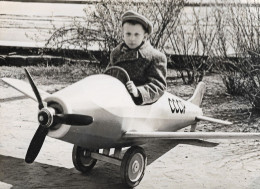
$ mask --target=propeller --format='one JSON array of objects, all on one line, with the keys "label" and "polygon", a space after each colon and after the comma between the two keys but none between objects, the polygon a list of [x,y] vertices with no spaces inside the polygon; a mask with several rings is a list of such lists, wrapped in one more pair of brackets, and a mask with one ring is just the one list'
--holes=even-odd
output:
[{"label": "propeller", "polygon": [[25,72],[29,81],[30,84],[33,90],[33,92],[34,92],[39,104],[39,109],[42,109],[44,106],[39,92],[33,80],[32,79],[31,75],[30,74],[26,68],[25,67]]},{"label": "propeller", "polygon": [[58,124],[65,124],[73,126],[85,126],[91,124],[93,121],[93,117],[87,115],[73,114],[56,114],[56,112],[54,108],[50,107],[44,107],[40,94],[30,74],[26,68],[25,67],[25,72],[33,91],[37,99],[39,106],[38,120],[40,124],[30,143],[29,147],[26,154],[25,161],[27,163],[32,163],[36,158],[39,153],[42,146],[50,128],[55,125]]},{"label": "propeller", "polygon": [[25,161],[27,163],[32,163],[36,158],[39,153],[45,139],[48,133],[48,128],[40,125],[37,130],[33,138],[32,139],[26,154]]},{"label": "propeller", "polygon": [[93,122],[93,118],[90,116],[75,114],[58,114],[54,115],[54,122],[57,122],[62,124],[73,125],[88,125],[92,123]]}]

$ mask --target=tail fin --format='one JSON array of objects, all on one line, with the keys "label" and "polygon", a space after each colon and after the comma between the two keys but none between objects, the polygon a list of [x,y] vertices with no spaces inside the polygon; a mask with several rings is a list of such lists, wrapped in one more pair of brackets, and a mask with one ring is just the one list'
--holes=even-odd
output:
[{"label": "tail fin", "polygon": [[197,86],[193,95],[188,101],[198,106],[200,106],[200,105],[202,101],[202,99],[204,95],[206,86],[204,82],[199,82],[199,84]]}]

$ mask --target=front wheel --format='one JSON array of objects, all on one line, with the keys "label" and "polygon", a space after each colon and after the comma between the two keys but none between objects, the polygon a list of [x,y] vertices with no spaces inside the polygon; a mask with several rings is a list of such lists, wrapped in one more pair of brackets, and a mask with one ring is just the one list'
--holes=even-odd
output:
[{"label": "front wheel", "polygon": [[[73,149],[72,156],[73,163],[76,169],[81,172],[84,173],[86,173],[90,171],[95,165],[97,161],[97,160],[92,158],[90,153],[95,151],[91,151],[85,148],[79,147],[81,146],[74,145]],[[98,150],[97,150],[94,152],[98,152]]]},{"label": "front wheel", "polygon": [[129,148],[125,154],[122,161],[121,168],[120,173],[121,171],[121,176],[122,182],[128,186],[129,187],[134,187],[138,185],[142,179],[144,175],[147,162],[147,158],[145,153],[143,149],[142,148],[137,146],[132,146],[134,147]]}]

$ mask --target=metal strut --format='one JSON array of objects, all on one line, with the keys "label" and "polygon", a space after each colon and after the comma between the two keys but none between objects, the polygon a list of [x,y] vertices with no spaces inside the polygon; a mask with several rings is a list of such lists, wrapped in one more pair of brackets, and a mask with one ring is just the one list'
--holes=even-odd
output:
[{"label": "metal strut", "polygon": [[114,154],[110,155],[109,152],[110,154],[110,149],[103,149],[103,153],[102,154],[100,153],[92,152],[91,155],[92,158],[98,160],[110,163],[116,165],[121,166],[122,159],[120,157],[122,150],[122,148],[115,148]]}]

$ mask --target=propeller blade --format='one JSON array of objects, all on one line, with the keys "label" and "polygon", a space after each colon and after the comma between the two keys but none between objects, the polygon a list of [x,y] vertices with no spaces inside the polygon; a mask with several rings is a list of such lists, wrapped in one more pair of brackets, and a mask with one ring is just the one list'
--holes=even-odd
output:
[{"label": "propeller blade", "polygon": [[44,106],[39,92],[30,74],[26,68],[25,67],[25,72],[29,81],[29,82],[31,86],[38,101],[39,105],[39,109],[42,109]]},{"label": "propeller blade", "polygon": [[37,130],[32,140],[27,151],[26,157],[25,158],[25,162],[28,163],[32,163],[36,158],[42,146],[46,136],[48,133],[48,127],[45,127],[40,125]]},{"label": "propeller blade", "polygon": [[85,115],[73,114],[57,114],[53,116],[54,122],[57,123],[65,124],[70,125],[88,125],[92,123],[93,121],[93,117]]}]

